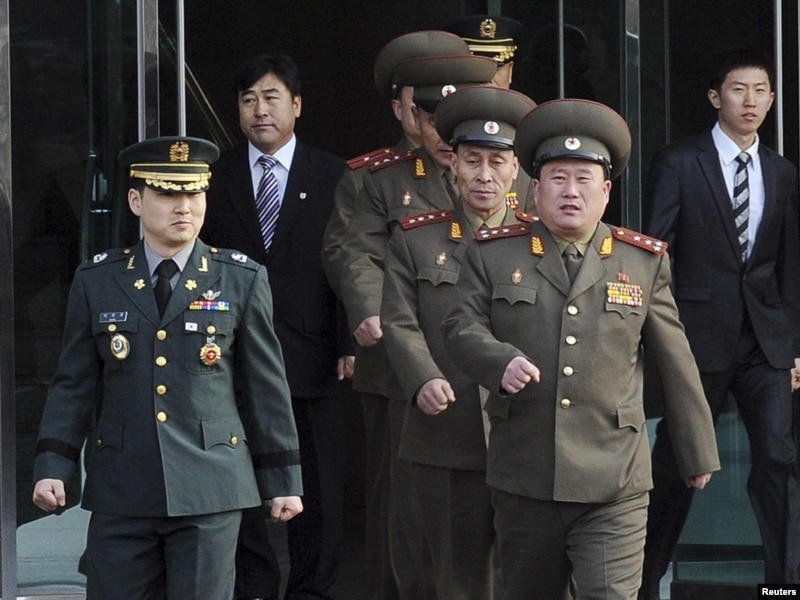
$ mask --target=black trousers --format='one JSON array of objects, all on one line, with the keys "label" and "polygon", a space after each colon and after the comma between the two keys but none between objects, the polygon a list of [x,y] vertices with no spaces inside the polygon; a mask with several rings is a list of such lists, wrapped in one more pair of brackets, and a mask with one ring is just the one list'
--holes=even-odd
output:
[{"label": "black trousers", "polygon": [[[796,451],[793,433],[793,410],[789,370],[773,369],[764,357],[752,333],[745,330],[737,347],[737,361],[725,372],[701,373],[704,390],[715,422],[724,407],[729,394],[733,394],[748,435],[751,455],[751,468],[747,485],[748,493],[760,531],[764,550],[766,583],[790,583],[798,581],[798,558],[800,554],[800,537],[797,525],[800,510],[796,469]],[[654,485],[650,501],[642,587],[639,596],[644,599],[657,598],[660,581],[667,569],[690,509],[694,489],[686,487],[678,474],[668,423],[663,418],[657,425],[657,435],[652,457]]]},{"label": "black trousers", "polygon": [[[341,396],[308,399],[299,397],[292,399],[300,446],[302,475],[304,489],[303,512],[287,523],[287,532],[290,568],[284,599],[289,600],[331,598],[330,589],[336,579],[344,536],[344,486],[346,459],[345,413]],[[235,598],[278,598],[280,585],[280,565],[270,544],[265,519],[269,517],[265,510],[260,508],[244,510],[236,554],[236,573]]]}]

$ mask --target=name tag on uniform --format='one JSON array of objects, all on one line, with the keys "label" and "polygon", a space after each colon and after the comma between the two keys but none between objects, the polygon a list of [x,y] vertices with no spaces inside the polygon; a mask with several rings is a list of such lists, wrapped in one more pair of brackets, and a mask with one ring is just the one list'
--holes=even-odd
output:
[{"label": "name tag on uniform", "polygon": [[99,323],[121,323],[127,321],[128,313],[127,311],[117,311],[115,312],[104,312],[100,313],[99,318]]}]

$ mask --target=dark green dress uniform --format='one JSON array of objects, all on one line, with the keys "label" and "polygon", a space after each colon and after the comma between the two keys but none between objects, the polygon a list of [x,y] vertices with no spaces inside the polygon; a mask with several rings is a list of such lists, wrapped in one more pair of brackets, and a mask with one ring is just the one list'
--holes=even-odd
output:
[{"label": "dark green dress uniform", "polygon": [[[415,549],[432,565],[437,598],[490,598],[492,586],[492,548],[494,537],[489,489],[485,482],[486,448],[479,386],[457,367],[444,348],[440,325],[455,300],[455,286],[467,245],[475,237],[461,207],[453,211],[437,211],[403,219],[392,235],[387,250],[381,319],[390,360],[402,383],[405,412],[399,446],[399,457],[410,464],[412,489],[403,492],[408,509],[418,516],[408,536],[418,544]],[[424,383],[437,378],[448,380],[457,400],[436,416],[425,415],[415,404],[416,394]],[[514,211],[504,209],[506,223],[518,222]]]}]

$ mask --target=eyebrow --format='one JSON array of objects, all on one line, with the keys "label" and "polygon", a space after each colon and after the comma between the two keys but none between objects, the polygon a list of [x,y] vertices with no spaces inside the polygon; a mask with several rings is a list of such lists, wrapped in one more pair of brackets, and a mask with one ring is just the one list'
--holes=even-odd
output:
[{"label": "eyebrow", "polygon": [[269,88],[265,88],[258,90],[251,88],[241,91],[239,95],[242,96],[249,94],[254,94],[259,95],[257,94],[274,93],[278,93],[281,91],[276,87],[271,87]]}]

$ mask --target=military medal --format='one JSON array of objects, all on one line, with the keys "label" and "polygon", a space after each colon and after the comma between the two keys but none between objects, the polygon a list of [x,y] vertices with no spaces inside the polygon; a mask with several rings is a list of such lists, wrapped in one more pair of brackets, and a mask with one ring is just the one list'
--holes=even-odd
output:
[{"label": "military medal", "polygon": [[403,195],[401,201],[404,206],[407,206],[411,204],[412,198],[410,192],[406,191]]},{"label": "military medal", "polygon": [[522,282],[523,278],[523,275],[520,269],[517,269],[512,273],[511,278],[513,285],[517,285]]},{"label": "military medal", "polygon": [[222,354],[221,349],[214,341],[215,338],[212,336],[207,338],[207,343],[200,349],[200,359],[201,363],[207,366],[213,366],[218,362]]},{"label": "military medal", "polygon": [[447,253],[443,252],[436,256],[435,262],[437,266],[444,266],[448,259],[446,254]]},{"label": "military medal", "polygon": [[129,341],[121,334],[117,333],[110,339],[110,350],[113,356],[120,361],[125,359],[128,357],[130,349]]}]

